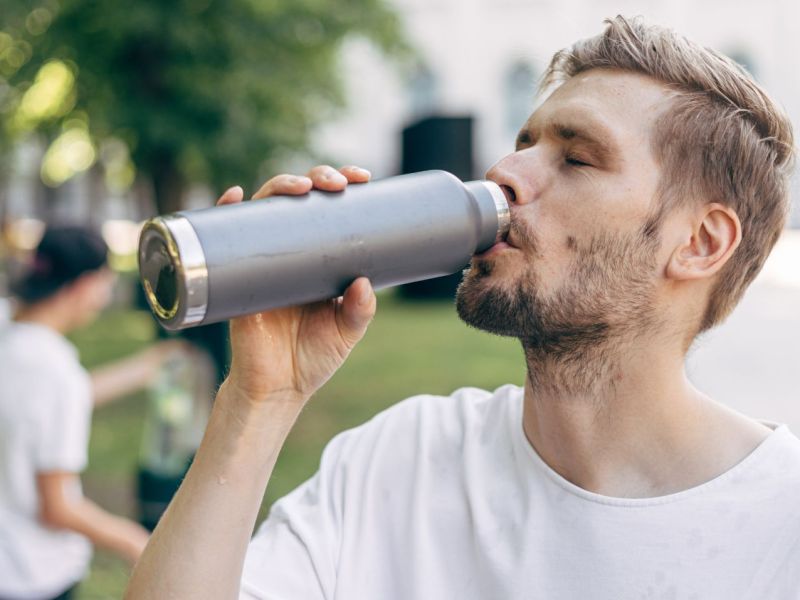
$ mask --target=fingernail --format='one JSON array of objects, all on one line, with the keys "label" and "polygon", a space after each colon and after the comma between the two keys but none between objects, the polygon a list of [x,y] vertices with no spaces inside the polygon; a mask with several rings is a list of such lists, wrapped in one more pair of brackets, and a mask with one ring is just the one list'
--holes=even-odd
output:
[{"label": "fingernail", "polygon": [[227,195],[234,192],[234,191],[238,189],[239,190],[243,193],[243,189],[239,185],[235,185],[228,188],[223,194],[223,196]]},{"label": "fingernail", "polygon": [[358,298],[358,305],[363,307],[369,303],[370,298],[371,294],[371,290],[369,288],[365,288],[360,294]]},{"label": "fingernail", "polygon": [[358,167],[355,169],[360,173],[367,176],[371,176],[371,172],[369,170]]}]

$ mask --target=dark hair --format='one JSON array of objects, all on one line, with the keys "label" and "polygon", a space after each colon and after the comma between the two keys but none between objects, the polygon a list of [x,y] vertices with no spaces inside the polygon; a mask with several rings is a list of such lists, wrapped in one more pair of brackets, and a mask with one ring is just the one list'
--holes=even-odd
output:
[{"label": "dark hair", "polygon": [[11,292],[24,303],[29,304],[36,303],[53,295],[63,287],[73,282],[86,273],[100,269],[107,264],[108,247],[99,233],[92,229],[80,226],[48,226],[36,249],[32,264],[26,273],[11,286]]}]

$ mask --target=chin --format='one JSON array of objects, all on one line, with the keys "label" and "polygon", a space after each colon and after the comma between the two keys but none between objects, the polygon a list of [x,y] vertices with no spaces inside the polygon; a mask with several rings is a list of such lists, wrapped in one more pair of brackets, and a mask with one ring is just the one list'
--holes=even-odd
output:
[{"label": "chin", "polygon": [[520,301],[521,285],[513,278],[507,276],[503,277],[497,272],[491,260],[473,261],[471,268],[465,270],[463,279],[456,292],[456,307],[459,317],[468,325],[487,332],[505,336],[516,336],[518,332],[518,324],[513,316]]}]

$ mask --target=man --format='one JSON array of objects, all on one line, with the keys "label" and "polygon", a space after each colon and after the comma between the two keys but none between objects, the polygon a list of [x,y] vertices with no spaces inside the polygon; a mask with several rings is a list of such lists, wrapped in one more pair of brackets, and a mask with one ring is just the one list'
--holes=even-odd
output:
[{"label": "man", "polygon": [[108,513],[82,495],[79,474],[86,465],[91,408],[146,386],[168,353],[176,349],[174,343],[162,344],[89,373],[79,364],[76,350],[63,334],[91,322],[110,300],[116,276],[107,266],[107,247],[100,234],[82,227],[49,227],[37,248],[31,270],[12,287],[19,306],[11,322],[0,324],[0,596],[3,600],[56,598],[65,600],[87,571],[91,557],[91,543],[109,549],[134,564],[150,536],[138,523]]},{"label": "man", "polygon": [[[421,396],[402,403],[329,443],[316,476],[277,504],[244,555],[260,501],[282,442],[306,400],[332,375],[364,333],[376,304],[366,279],[356,280],[339,301],[264,313],[232,321],[233,364],[192,469],[137,566],[129,590],[130,598],[433,598],[684,598],[688,599],[795,598],[800,594],[800,443],[784,426],[755,422],[696,391],[684,374],[684,356],[696,335],[724,319],[763,264],[785,221],[792,142],[791,124],[766,94],[731,61],[663,29],[616,17],[602,34],[555,55],[545,79],[553,90],[520,131],[516,151],[495,164],[486,176],[502,186],[511,204],[512,224],[508,239],[473,260],[456,297],[460,316],[475,327],[521,339],[529,371],[525,387],[503,386],[493,393],[464,388],[448,398]],[[312,186],[333,190],[368,177],[358,170],[317,167],[306,177],[278,176],[254,196],[305,192]],[[223,194],[222,203],[241,200],[240,188]]]}]

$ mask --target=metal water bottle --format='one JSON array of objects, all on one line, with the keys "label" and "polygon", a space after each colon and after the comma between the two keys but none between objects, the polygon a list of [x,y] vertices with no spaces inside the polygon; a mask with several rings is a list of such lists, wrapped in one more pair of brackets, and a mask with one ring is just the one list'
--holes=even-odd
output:
[{"label": "metal water bottle", "polygon": [[485,251],[506,236],[511,216],[504,193],[495,183],[486,181],[463,182],[445,171],[428,171],[362,184],[351,184],[342,192],[312,191],[304,196],[276,196],[265,199],[156,217],[145,224],[139,242],[139,271],[147,298],[161,325],[172,330],[219,321],[264,310],[338,297],[358,276],[367,276],[376,289],[447,275],[462,269],[474,254]]}]

